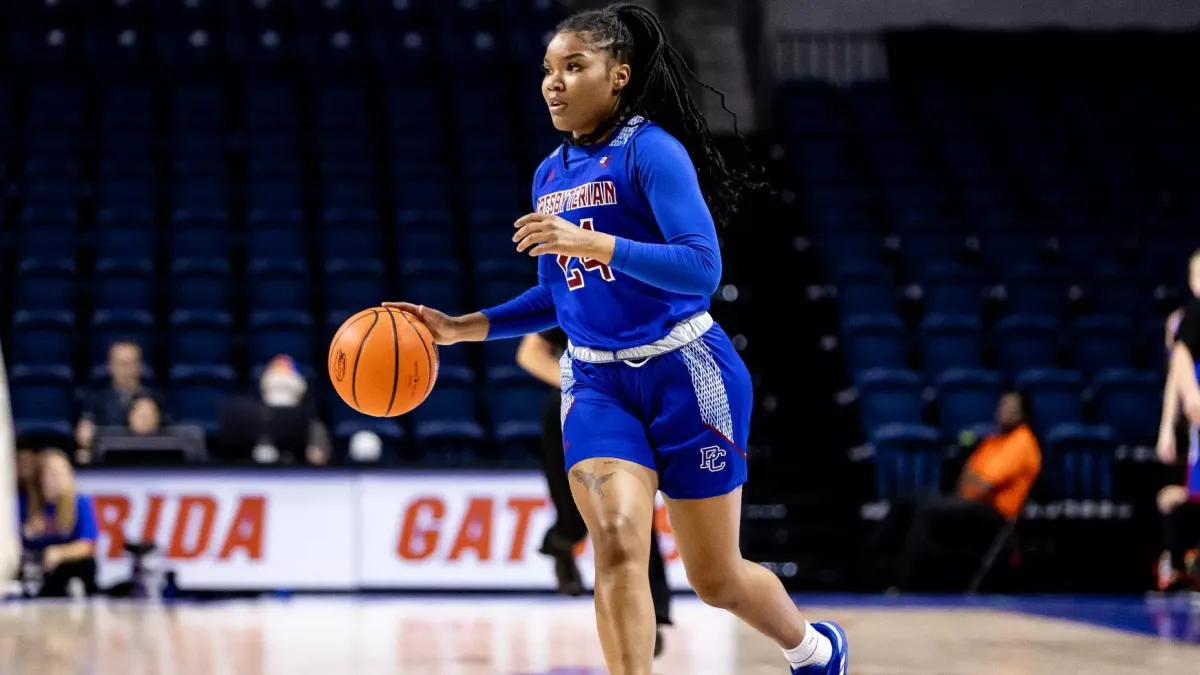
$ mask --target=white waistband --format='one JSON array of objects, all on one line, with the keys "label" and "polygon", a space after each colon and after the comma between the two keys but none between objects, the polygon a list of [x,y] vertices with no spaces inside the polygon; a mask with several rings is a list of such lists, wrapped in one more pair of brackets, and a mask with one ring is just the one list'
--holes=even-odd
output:
[{"label": "white waistband", "polygon": [[568,351],[572,358],[583,362],[598,363],[646,359],[676,350],[696,340],[706,333],[713,325],[714,321],[708,312],[701,312],[675,325],[667,336],[651,344],[612,351],[600,350],[583,347],[568,343]]}]

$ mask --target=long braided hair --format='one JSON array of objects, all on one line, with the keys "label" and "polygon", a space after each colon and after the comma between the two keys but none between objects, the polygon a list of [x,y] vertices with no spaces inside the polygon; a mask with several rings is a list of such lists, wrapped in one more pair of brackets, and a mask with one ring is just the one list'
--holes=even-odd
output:
[{"label": "long braided hair", "polygon": [[614,60],[631,66],[631,78],[621,93],[613,113],[588,134],[572,139],[568,133],[568,142],[584,145],[596,142],[617,126],[638,115],[654,122],[681,142],[695,165],[701,189],[715,221],[725,225],[737,211],[739,199],[745,191],[763,186],[752,179],[749,173],[754,169],[747,163],[743,169],[734,169],[717,149],[703,114],[690,92],[685,75],[720,97],[722,108],[733,117],[736,132],[736,115],[726,107],[724,93],[700,81],[689,68],[681,54],[669,43],[666,31],[657,17],[649,10],[636,4],[622,3],[574,14],[561,22],[555,31],[578,33],[588,43],[609,53]]}]

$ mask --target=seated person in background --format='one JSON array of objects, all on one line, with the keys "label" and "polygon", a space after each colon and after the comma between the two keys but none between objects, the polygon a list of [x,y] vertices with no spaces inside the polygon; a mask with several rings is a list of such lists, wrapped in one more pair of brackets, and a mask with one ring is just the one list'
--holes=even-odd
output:
[{"label": "seated person in background", "polygon": [[42,585],[39,595],[43,597],[66,597],[70,579],[79,579],[86,594],[91,595],[96,592],[96,575],[95,544],[98,534],[97,521],[91,498],[76,492],[74,474],[66,454],[56,449],[48,449],[39,454],[37,471],[38,475],[27,496],[19,501],[22,518],[22,542],[26,555],[41,565]]},{"label": "seated person in background", "polygon": [[983,440],[970,456],[958,481],[956,494],[893,503],[874,544],[879,550],[871,555],[889,564],[893,583],[902,588],[910,587],[922,562],[937,556],[944,545],[960,549],[964,543],[978,543],[980,558],[1004,524],[1016,521],[1041,468],[1040,447],[1026,421],[1023,398],[1018,393],[1010,392],[1001,397],[995,414],[999,432]]},{"label": "seated person in background", "polygon": [[130,404],[127,416],[127,424],[130,432],[135,435],[145,435],[158,433],[161,429],[161,412],[157,402],[152,396],[140,395],[134,398]]},{"label": "seated person in background", "polygon": [[92,392],[87,396],[75,433],[77,446],[76,462],[87,463],[91,461],[90,450],[97,426],[126,426],[131,404],[136,397],[143,396],[157,397],[155,393],[142,384],[142,351],[136,343],[129,341],[120,341],[113,344],[109,350],[108,367],[112,383],[103,389]]},{"label": "seated person in background", "polygon": [[325,464],[329,461],[331,446],[328,430],[313,412],[306,398],[307,382],[291,358],[285,355],[280,355],[271,360],[260,379],[261,404],[264,412],[260,440],[253,452],[255,460],[261,463],[292,463],[296,461],[316,466]]},{"label": "seated person in background", "polygon": [[1171,485],[1164,488],[1158,493],[1157,502],[1163,525],[1162,531],[1164,550],[1159,562],[1158,575],[1158,590],[1165,592],[1193,590],[1200,591],[1200,564],[1197,560],[1197,549],[1200,545],[1200,494],[1195,494],[1190,501],[1188,488],[1182,485]]}]

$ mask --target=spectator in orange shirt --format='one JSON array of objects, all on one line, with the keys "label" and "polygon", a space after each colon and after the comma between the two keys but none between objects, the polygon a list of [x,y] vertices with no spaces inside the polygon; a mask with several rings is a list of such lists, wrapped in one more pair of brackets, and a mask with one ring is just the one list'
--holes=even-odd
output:
[{"label": "spectator in orange shirt", "polygon": [[[958,481],[956,494],[894,503],[884,523],[875,546],[883,550],[883,563],[890,563],[893,583],[902,588],[911,587],[917,571],[925,561],[942,557],[946,548],[957,550],[978,547],[980,559],[1000,529],[1007,523],[1016,520],[1041,469],[1041,455],[1038,443],[1027,423],[1022,396],[1011,391],[1000,399],[996,413],[998,433],[985,439],[970,456]],[[888,548],[899,551],[898,555],[887,555]]]}]

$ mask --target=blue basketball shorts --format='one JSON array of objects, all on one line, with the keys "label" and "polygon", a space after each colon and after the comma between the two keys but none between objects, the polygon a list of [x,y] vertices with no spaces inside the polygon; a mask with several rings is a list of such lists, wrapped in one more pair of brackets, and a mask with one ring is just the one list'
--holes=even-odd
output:
[{"label": "blue basketball shorts", "polygon": [[567,469],[590,458],[613,458],[636,463],[657,471],[660,491],[673,499],[700,499],[728,494],[747,481],[746,449],[753,399],[750,374],[724,331],[705,312],[677,325],[669,336],[651,345],[611,353],[570,346],[561,360],[563,444]]}]

